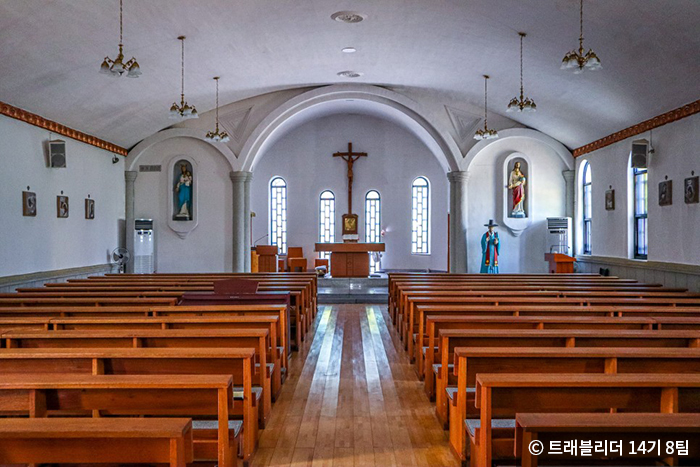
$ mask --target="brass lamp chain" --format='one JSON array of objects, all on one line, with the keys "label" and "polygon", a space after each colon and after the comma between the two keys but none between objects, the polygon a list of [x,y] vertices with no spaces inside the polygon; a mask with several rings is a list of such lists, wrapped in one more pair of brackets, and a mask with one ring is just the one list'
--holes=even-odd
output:
[{"label": "brass lamp chain", "polygon": [[184,78],[184,59],[185,55],[184,46],[184,36],[181,40],[181,107],[185,108],[184,107],[184,87],[185,83]]},{"label": "brass lamp chain", "polygon": [[485,123],[484,127],[486,130],[487,126],[487,84],[489,77],[488,75],[484,75],[485,81],[485,106],[484,104],[485,112]]},{"label": "brass lamp chain", "polygon": [[120,37],[119,44],[121,48],[123,44],[123,0],[120,0]]},{"label": "brass lamp chain", "polygon": [[580,0],[580,37],[579,41],[580,45],[580,52],[583,57],[583,50],[584,52],[583,45],[583,39],[584,41],[583,32],[583,0]]},{"label": "brass lamp chain", "polygon": [[216,133],[220,132],[219,131],[219,78],[217,77],[215,78],[216,82]]},{"label": "brass lamp chain", "polygon": [[520,96],[521,104],[524,98],[523,73],[523,39],[526,35],[524,33],[520,33]]}]

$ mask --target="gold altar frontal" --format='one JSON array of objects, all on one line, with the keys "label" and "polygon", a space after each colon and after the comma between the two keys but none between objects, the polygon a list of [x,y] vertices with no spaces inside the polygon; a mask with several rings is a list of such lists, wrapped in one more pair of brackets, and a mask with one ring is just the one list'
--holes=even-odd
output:
[{"label": "gold altar frontal", "polygon": [[320,252],[331,252],[331,273],[333,277],[369,277],[369,252],[385,251],[385,245],[382,243],[315,243],[315,251]]}]

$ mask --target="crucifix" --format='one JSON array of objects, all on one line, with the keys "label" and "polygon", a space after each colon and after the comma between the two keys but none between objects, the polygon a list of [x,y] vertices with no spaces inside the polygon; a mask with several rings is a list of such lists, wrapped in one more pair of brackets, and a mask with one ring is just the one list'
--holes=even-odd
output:
[{"label": "crucifix", "polygon": [[348,191],[348,214],[352,214],[352,195],[353,173],[353,164],[361,157],[366,157],[369,155],[367,153],[363,152],[354,153],[352,150],[352,144],[350,141],[348,144],[348,152],[337,152],[333,154],[333,157],[340,157],[347,162]]}]

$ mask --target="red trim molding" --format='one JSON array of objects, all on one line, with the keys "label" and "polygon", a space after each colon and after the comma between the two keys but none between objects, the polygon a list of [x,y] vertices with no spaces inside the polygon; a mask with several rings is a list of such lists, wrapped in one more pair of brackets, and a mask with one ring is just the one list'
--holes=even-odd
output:
[{"label": "red trim molding", "polygon": [[16,119],[21,121],[73,139],[119,155],[126,156],[128,151],[124,148],[109,142],[71,128],[50,120],[0,101],[0,114]]},{"label": "red trim molding", "polygon": [[647,120],[607,136],[603,138],[578,148],[573,151],[573,156],[577,157],[616,143],[632,136],[634,136],[675,121],[682,119],[700,112],[700,99],[696,101]]}]

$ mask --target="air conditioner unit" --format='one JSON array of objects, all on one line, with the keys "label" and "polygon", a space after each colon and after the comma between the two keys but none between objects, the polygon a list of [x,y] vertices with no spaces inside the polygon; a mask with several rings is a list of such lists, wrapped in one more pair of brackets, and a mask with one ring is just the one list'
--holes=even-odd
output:
[{"label": "air conditioner unit", "polygon": [[51,140],[48,142],[49,154],[49,166],[52,168],[66,168],[66,146],[65,141],[61,140]]},{"label": "air conditioner unit", "polygon": [[631,168],[643,169],[649,167],[650,159],[650,147],[649,142],[645,139],[638,140],[634,140],[632,143],[631,156]]},{"label": "air conditioner unit", "polygon": [[560,253],[568,255],[572,255],[573,250],[572,231],[572,219],[569,217],[558,217],[556,218],[547,218],[547,224],[546,253]]},{"label": "air conditioner unit", "polygon": [[150,274],[155,272],[155,251],[154,238],[153,219],[136,219],[135,224],[133,249],[134,251],[134,273],[139,274]]}]

